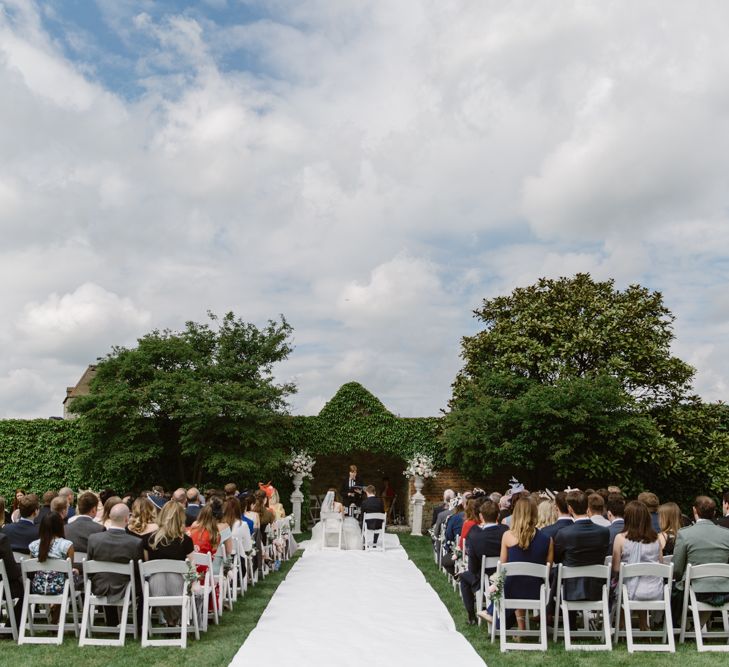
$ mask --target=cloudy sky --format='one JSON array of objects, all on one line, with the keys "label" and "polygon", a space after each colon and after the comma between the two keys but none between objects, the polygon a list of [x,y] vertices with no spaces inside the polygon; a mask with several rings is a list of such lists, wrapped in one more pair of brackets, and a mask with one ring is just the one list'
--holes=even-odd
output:
[{"label": "cloudy sky", "polygon": [[313,415],[345,381],[358,380],[400,415],[433,415],[446,405],[459,366],[459,338],[476,330],[471,311],[484,299],[545,277],[585,271],[623,287],[635,281],[660,291],[677,318],[675,352],[697,368],[696,388],[707,400],[726,399],[729,376],[729,119],[729,5],[723,2],[530,2],[419,0],[212,0],[193,2],[165,0],[0,0],[0,417],[61,415],[65,388],[114,344],[130,344],[153,328],[172,327],[229,310],[259,325],[283,312],[295,329],[295,352],[276,372],[300,386],[291,411]]}]

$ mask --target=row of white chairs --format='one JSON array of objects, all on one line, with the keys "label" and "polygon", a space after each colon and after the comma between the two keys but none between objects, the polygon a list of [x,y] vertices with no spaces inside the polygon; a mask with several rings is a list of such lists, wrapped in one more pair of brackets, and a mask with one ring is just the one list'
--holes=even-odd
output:
[{"label": "row of white chairs", "polygon": [[[23,574],[24,590],[20,627],[16,627],[12,598],[4,563],[0,562],[0,634],[9,634],[21,644],[62,644],[65,633],[73,631],[81,646],[90,645],[123,646],[128,633],[137,638],[141,635],[137,623],[137,596],[134,561],[119,563],[85,560],[85,554],[76,554],[74,561],[54,559],[43,562],[15,553]],[[232,609],[234,602],[246,592],[249,584],[256,585],[257,575],[252,555],[245,553],[241,540],[233,539],[231,570],[226,573],[221,565],[218,575],[213,572],[213,554],[193,553],[192,565],[206,568],[197,596],[184,580],[189,568],[187,561],[166,560],[138,561],[142,593],[142,617],[141,646],[175,645],[186,648],[188,631],[192,628],[196,639],[207,630],[209,621],[218,624],[225,608]],[[128,576],[129,582],[120,601],[114,602],[92,593],[91,574],[111,573]],[[31,593],[31,576],[42,571],[62,572],[65,579],[63,590],[59,595],[40,595]],[[149,581],[152,575],[163,573],[181,575],[184,581],[179,595],[151,596]],[[165,607],[179,607],[181,620],[179,627],[153,625],[153,610]],[[119,608],[119,626],[109,627],[100,622],[103,612],[100,608],[111,606]],[[83,563],[83,589],[78,591],[74,583],[73,566]],[[58,605],[58,621],[51,622],[50,605]],[[225,547],[221,545],[216,556],[225,562]],[[171,639],[157,636],[171,634],[180,635]],[[245,575],[241,566],[241,557],[246,561]],[[200,598],[200,614],[195,598]],[[79,607],[83,609],[79,620]],[[46,607],[45,614],[40,609]]]}]

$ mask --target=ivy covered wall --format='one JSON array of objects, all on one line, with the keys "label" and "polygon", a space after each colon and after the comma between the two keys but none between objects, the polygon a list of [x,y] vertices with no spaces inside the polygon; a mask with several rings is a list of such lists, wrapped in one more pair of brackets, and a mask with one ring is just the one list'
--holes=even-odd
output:
[{"label": "ivy covered wall", "polygon": [[[433,455],[438,466],[444,465],[445,461],[439,442],[441,419],[436,417],[418,418],[401,418],[389,412],[379,400],[357,382],[344,384],[317,416],[290,416],[278,451],[271,451],[272,457],[292,449],[306,449],[316,457],[362,453],[406,459],[416,451]],[[90,479],[80,473],[75,453],[79,443],[86,439],[82,420],[0,420],[0,493],[10,500],[15,487],[39,493],[66,485],[76,488],[123,487],[124,471],[119,471],[119,478]],[[97,456],[104,457],[103,442]],[[210,479],[211,484],[230,481]],[[158,480],[148,479],[149,486]]]}]

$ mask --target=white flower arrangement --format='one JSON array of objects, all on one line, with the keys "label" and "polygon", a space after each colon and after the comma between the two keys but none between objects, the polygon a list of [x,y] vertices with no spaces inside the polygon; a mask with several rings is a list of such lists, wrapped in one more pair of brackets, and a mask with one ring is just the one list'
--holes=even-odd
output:
[{"label": "white flower arrangement", "polygon": [[431,456],[424,454],[416,454],[407,462],[407,467],[403,472],[407,479],[418,475],[424,479],[435,478],[437,474],[434,469],[434,462]]},{"label": "white flower arrangement", "polygon": [[305,479],[313,479],[312,470],[316,460],[303,450],[302,452],[292,452],[291,456],[287,459],[286,464],[289,476],[301,475]]}]

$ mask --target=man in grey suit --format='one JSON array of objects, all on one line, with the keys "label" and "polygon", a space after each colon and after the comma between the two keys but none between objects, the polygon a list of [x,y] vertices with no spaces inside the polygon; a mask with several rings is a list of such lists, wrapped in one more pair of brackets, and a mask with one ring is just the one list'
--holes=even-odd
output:
[{"label": "man in grey suit", "polygon": [[[129,507],[121,502],[112,507],[109,517],[110,525],[106,531],[90,535],[88,541],[87,560],[94,560],[118,563],[127,563],[131,560],[135,563],[143,558],[142,539],[126,532],[126,528],[130,513]],[[93,595],[106,596],[111,603],[121,600],[129,580],[126,576],[120,574],[106,573],[98,573],[91,576]],[[106,606],[105,611],[107,624],[113,626],[119,623],[117,607]],[[141,593],[138,579],[137,578],[137,596]],[[139,619],[140,605],[137,605]]]},{"label": "man in grey suit", "polygon": [[78,513],[74,519],[66,526],[65,533],[66,539],[72,540],[75,552],[85,554],[88,550],[88,540],[91,535],[98,533],[104,532],[104,528],[102,524],[96,522],[94,519],[96,515],[98,503],[98,497],[93,492],[85,492],[80,495],[78,499]]},{"label": "man in grey suit", "polygon": [[[713,523],[716,510],[716,502],[707,496],[699,496],[694,500],[693,511],[695,521],[694,525],[683,528],[678,532],[673,555],[674,575],[676,579],[675,594],[671,600],[674,613],[674,623],[680,620],[681,608],[684,586],[683,577],[687,564],[696,565],[711,563],[729,563],[729,531]],[[729,600],[729,580],[718,578],[704,578],[695,582],[694,587],[699,600],[711,599],[717,602]]]}]

